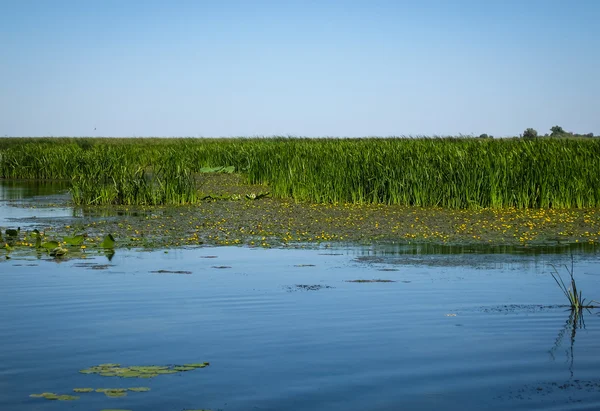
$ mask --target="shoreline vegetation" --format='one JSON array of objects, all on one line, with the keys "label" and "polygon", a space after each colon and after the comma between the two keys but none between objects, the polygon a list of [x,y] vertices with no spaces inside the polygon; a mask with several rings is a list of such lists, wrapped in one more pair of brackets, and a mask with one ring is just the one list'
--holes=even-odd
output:
[{"label": "shoreline vegetation", "polygon": [[80,211],[70,219],[47,219],[40,228],[50,240],[86,233],[85,245],[91,248],[109,234],[115,235],[115,247],[152,248],[205,245],[296,246],[315,244],[423,243],[465,246],[562,246],[579,243],[594,247],[600,240],[600,139],[545,138],[531,139],[419,138],[312,139],[284,137],[217,139],[0,138],[0,177],[7,182],[19,179],[54,181],[65,180],[70,187],[71,200]]},{"label": "shoreline vegetation", "polygon": [[492,139],[488,138],[276,138],[192,139],[110,139],[106,138],[2,139],[0,143],[0,177],[6,179],[69,179],[74,203],[82,205],[165,205],[198,204],[207,193],[202,193],[203,171],[224,167],[244,175],[247,184],[268,185],[271,197],[302,202],[330,204],[380,204],[458,209],[499,208],[600,208],[600,139],[546,138]]}]

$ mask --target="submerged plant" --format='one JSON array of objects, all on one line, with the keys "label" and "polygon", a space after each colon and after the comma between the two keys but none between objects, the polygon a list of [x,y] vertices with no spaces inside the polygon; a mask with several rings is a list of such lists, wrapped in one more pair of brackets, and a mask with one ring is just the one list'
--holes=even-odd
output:
[{"label": "submerged plant", "polygon": [[593,300],[589,301],[582,297],[582,292],[578,290],[574,276],[573,259],[572,260],[571,269],[565,265],[564,266],[570,277],[570,287],[567,287],[556,267],[552,265],[554,271],[551,275],[563,293],[568,299],[571,309],[578,311],[585,309],[597,308],[597,306],[593,304],[599,302]]}]

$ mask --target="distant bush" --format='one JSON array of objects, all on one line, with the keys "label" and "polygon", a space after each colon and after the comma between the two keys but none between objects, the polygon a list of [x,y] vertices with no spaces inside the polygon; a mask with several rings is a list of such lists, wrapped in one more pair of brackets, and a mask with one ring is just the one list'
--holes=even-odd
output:
[{"label": "distant bush", "polygon": [[535,129],[531,128],[527,128],[523,133],[522,137],[525,138],[535,138],[538,136],[538,132]]},{"label": "distant bush", "polygon": [[492,137],[487,134],[484,133],[480,135],[479,138],[488,139],[486,138],[490,138]]},{"label": "distant bush", "polygon": [[584,137],[593,138],[594,136],[594,134],[593,133],[589,133],[584,135],[586,136]]}]

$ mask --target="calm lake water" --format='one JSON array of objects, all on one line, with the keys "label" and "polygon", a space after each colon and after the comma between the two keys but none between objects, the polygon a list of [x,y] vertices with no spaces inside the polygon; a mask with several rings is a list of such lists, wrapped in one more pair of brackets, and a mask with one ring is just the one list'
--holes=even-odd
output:
[{"label": "calm lake water", "polygon": [[[86,410],[119,409],[158,411],[191,409],[238,410],[600,410],[600,310],[584,313],[585,325],[570,322],[561,293],[550,276],[551,264],[570,263],[569,253],[526,254],[473,252],[443,254],[440,248],[379,246],[317,249],[259,249],[228,247],[143,251],[118,250],[112,259],[92,253],[84,260],[13,259],[0,261],[0,410]],[[105,377],[78,371],[101,363],[119,363],[124,366],[185,364],[210,361],[206,368],[147,379]],[[600,254],[594,251],[575,253],[575,271],[579,287],[590,297],[600,297]],[[83,393],[77,401],[51,401],[28,396],[35,393],[71,394],[75,387],[111,388],[147,386],[152,390],[111,399],[100,393]],[[23,209],[5,201],[0,207],[0,222],[8,209]],[[388,283],[352,283],[360,278],[394,280]],[[175,274],[157,270],[191,272]]]}]

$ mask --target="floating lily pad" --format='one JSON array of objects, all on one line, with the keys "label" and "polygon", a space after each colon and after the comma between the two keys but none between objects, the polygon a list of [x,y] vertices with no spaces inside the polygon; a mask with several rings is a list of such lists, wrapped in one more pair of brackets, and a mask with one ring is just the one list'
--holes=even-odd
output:
[{"label": "floating lily pad", "polygon": [[73,391],[77,393],[89,393],[94,391],[94,389],[92,388],[74,388]]},{"label": "floating lily pad", "polygon": [[77,246],[82,244],[85,238],[85,235],[76,235],[72,237],[64,237],[63,240],[66,243],[70,245]]},{"label": "floating lily pad", "polygon": [[199,368],[203,368],[210,365],[210,363],[209,362],[206,362],[202,363],[195,363],[185,364],[182,366],[188,367]]},{"label": "floating lily pad", "polygon": [[194,370],[197,367],[176,366],[178,367],[174,367],[174,370],[183,372],[188,371]]},{"label": "floating lily pad", "polygon": [[57,257],[61,257],[65,255],[68,251],[68,250],[59,246],[50,251],[50,256]]},{"label": "floating lily pad", "polygon": [[104,394],[108,397],[122,397],[127,396],[127,392],[123,391],[104,391]]},{"label": "floating lily pad", "polygon": [[128,390],[125,388],[98,388],[94,391],[103,393],[108,392],[125,392]]},{"label": "floating lily pad", "polygon": [[149,387],[131,387],[127,389],[129,390],[127,391],[136,392],[147,392],[151,390]]},{"label": "floating lily pad", "polygon": [[47,241],[42,243],[41,242],[41,246],[46,249],[51,250],[55,248],[59,247],[59,243],[56,241]]},{"label": "floating lily pad", "polygon": [[105,248],[110,249],[114,248],[115,244],[115,240],[113,236],[109,233],[110,234],[106,235],[100,245],[101,248]]},{"label": "floating lily pad", "polygon": [[174,374],[179,372],[190,371],[197,368],[203,368],[210,364],[205,362],[206,363],[199,363],[182,365],[162,366],[134,366],[124,367],[119,364],[103,364],[80,370],[80,373],[85,374],[97,374],[101,376],[108,377],[135,378],[152,378],[159,375]]},{"label": "floating lily pad", "polygon": [[81,397],[69,395],[61,395],[53,393],[45,392],[46,393],[36,394],[31,394],[30,397],[35,398],[43,398],[49,400],[66,401],[70,401],[77,400]]}]

